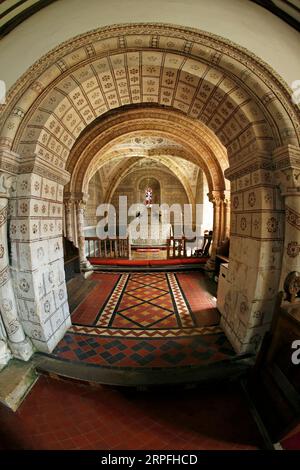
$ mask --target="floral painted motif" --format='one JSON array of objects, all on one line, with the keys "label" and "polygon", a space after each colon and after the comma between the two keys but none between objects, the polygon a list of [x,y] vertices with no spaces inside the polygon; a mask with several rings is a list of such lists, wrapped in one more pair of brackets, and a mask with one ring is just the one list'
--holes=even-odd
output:
[{"label": "floral painted motif", "polygon": [[258,230],[260,226],[260,224],[259,220],[255,218],[253,222],[253,226],[255,230]]},{"label": "floral painted motif", "polygon": [[287,252],[288,256],[293,258],[297,257],[300,253],[300,244],[294,241],[295,242],[290,242],[287,247]]},{"label": "floral painted motif", "polygon": [[247,221],[245,217],[242,217],[240,223],[240,227],[243,232],[246,228],[247,226]]},{"label": "floral painted motif", "polygon": [[16,226],[17,225],[12,224],[10,227],[10,234],[12,235],[16,234],[17,229]]},{"label": "floral painted motif", "polygon": [[269,233],[275,233],[277,231],[278,227],[278,222],[276,218],[272,217],[267,221],[267,229]]},{"label": "floral painted motif", "polygon": [[233,201],[233,205],[234,209],[237,209],[239,205],[239,198],[236,196],[234,196]]},{"label": "floral painted motif", "polygon": [[28,208],[28,204],[26,202],[22,202],[20,205],[20,209],[23,214],[27,212]]},{"label": "floral painted motif", "polygon": [[20,231],[23,235],[24,234],[27,232],[27,226],[24,224],[23,223],[20,227]]},{"label": "floral painted motif", "polygon": [[19,283],[19,287],[22,291],[27,292],[28,292],[30,287],[29,288],[29,283],[24,279],[25,278],[21,279]]},{"label": "floral painted motif", "polygon": [[21,184],[21,189],[24,190],[28,189],[28,182],[29,181],[23,180]]},{"label": "floral painted motif", "polygon": [[249,206],[253,207],[255,205],[256,201],[256,197],[254,192],[251,192],[250,194],[249,192],[248,201]]},{"label": "floral painted motif", "polygon": [[270,193],[266,193],[264,197],[264,199],[266,203],[270,203],[272,198],[271,199],[271,195]]}]

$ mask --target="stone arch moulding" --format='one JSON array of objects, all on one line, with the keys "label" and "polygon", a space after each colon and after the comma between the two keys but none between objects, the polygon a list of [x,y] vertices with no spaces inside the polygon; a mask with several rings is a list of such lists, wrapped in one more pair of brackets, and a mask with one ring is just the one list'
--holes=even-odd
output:
[{"label": "stone arch moulding", "polygon": [[[11,273],[15,281],[15,300],[23,329],[39,350],[50,352],[70,325],[70,321],[63,268],[62,235],[62,212],[63,188],[70,176],[65,169],[70,153],[79,136],[90,123],[110,110],[133,104],[150,103],[179,111],[196,123],[200,122],[216,135],[227,151],[230,167],[226,174],[231,181],[232,201],[230,277],[231,286],[227,295],[222,323],[228,337],[238,352],[256,350],[269,324],[281,273],[283,246],[291,254],[289,243],[297,243],[298,229],[289,217],[288,224],[294,229],[283,234],[284,205],[278,196],[278,186],[286,195],[299,184],[295,175],[299,168],[299,136],[300,126],[299,109],[292,103],[290,89],[272,69],[250,52],[220,37],[192,29],[162,24],[112,25],[81,35],[64,43],[48,53],[32,66],[9,91],[6,104],[1,106],[0,169],[18,177],[10,199],[10,234],[12,249]],[[211,190],[211,199],[219,212],[222,204],[230,204],[227,195]],[[294,212],[296,203],[288,203]],[[2,304],[0,313],[6,314]]]},{"label": "stone arch moulding", "polygon": [[[178,112],[167,109],[149,108],[139,108],[133,109],[127,109],[111,115],[95,124],[91,129],[80,136],[69,155],[66,165],[66,169],[71,175],[71,180],[65,191],[85,192],[90,178],[99,166],[119,155],[118,147],[124,140],[140,136],[157,137],[170,140],[176,145],[168,145],[143,153],[147,156],[159,159],[159,152],[170,157],[177,156],[196,164],[205,172],[210,190],[222,190],[230,188],[227,180],[227,186],[224,176],[224,172],[228,167],[228,163],[226,151],[209,129],[200,123],[196,123]],[[133,148],[133,157],[135,152]]]}]

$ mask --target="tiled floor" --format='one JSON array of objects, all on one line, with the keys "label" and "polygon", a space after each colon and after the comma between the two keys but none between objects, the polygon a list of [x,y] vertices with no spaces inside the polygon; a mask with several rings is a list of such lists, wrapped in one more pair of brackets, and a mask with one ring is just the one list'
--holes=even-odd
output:
[{"label": "tiled floor", "polygon": [[200,388],[193,390],[160,389],[149,392],[140,392],[107,388],[95,388],[41,377],[25,401],[15,414],[9,410],[0,406],[0,449],[129,449],[192,449],[256,449],[259,441],[257,431],[247,410],[242,396],[236,385],[224,384],[208,388]]},{"label": "tiled floor", "polygon": [[97,284],[72,314],[73,325],[52,353],[53,357],[68,361],[84,363],[95,366],[135,368],[155,368],[197,366],[205,365],[232,358],[235,354],[230,344],[219,326],[219,314],[216,308],[215,298],[206,290],[203,273],[167,273],[94,273],[91,279]]},{"label": "tiled floor", "polygon": [[219,334],[198,335],[171,339],[167,338],[140,339],[130,338],[114,337],[75,333],[67,333],[63,339],[58,345],[50,356],[59,358],[65,361],[82,362],[89,365],[111,367],[140,368],[154,368],[173,367],[198,366],[210,364],[232,358],[235,354],[224,334],[218,333]]},{"label": "tiled floor", "polygon": [[78,323],[84,325],[91,325],[94,323],[95,319],[105,304],[110,295],[113,291],[116,283],[119,279],[121,275],[114,273],[106,273],[104,274],[94,274],[88,279],[96,283],[96,285],[92,290],[78,306],[72,313],[72,323]]},{"label": "tiled floor", "polygon": [[205,313],[205,318],[202,322],[203,327],[219,323],[219,316],[216,309],[215,300],[205,289],[201,283],[203,273],[134,273],[130,274],[100,273],[94,273],[91,278],[97,284],[81,304],[72,312],[72,322],[78,324],[88,326],[108,326],[116,328],[132,328],[149,329],[156,328],[161,329],[189,327],[196,326],[194,314],[200,315]]}]

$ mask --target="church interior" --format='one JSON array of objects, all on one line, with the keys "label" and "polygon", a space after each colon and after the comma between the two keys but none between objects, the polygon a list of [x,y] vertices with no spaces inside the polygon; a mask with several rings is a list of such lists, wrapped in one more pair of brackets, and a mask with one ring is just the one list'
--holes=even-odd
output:
[{"label": "church interior", "polygon": [[86,3],[79,0],[3,0],[0,7],[0,450],[300,450],[300,40],[300,6],[298,0],[281,1],[223,0],[152,0],[150,9],[146,0],[90,0]]}]

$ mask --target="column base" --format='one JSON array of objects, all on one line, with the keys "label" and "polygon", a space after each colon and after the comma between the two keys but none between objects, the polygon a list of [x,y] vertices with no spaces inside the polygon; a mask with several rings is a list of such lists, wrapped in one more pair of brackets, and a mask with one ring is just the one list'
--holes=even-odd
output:
[{"label": "column base", "polygon": [[29,338],[25,338],[22,342],[18,343],[16,343],[9,341],[9,345],[14,357],[23,361],[28,361],[33,354],[33,347],[31,342]]},{"label": "column base", "polygon": [[0,370],[2,370],[7,364],[12,357],[11,353],[5,341],[1,340],[0,341]]},{"label": "column base", "polygon": [[91,263],[86,259],[81,261],[80,262],[80,266],[81,270],[93,270],[93,267]]}]

